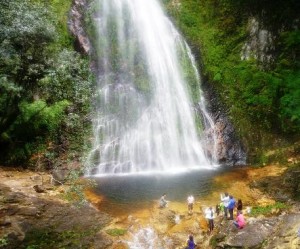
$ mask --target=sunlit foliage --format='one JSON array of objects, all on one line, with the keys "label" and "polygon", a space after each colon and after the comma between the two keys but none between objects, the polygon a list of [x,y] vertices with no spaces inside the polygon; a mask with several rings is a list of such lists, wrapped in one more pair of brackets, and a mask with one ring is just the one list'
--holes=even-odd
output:
[{"label": "sunlit foliage", "polygon": [[[20,163],[25,165],[35,154],[39,154],[39,158],[49,155],[57,154],[54,158],[67,151],[73,146],[77,148],[83,144],[77,144],[84,132],[84,124],[83,120],[89,111],[89,97],[91,93],[91,80],[89,72],[89,63],[71,48],[72,40],[67,32],[66,19],[71,1],[66,1],[62,6],[55,0],[50,6],[48,1],[20,0],[2,0],[0,11],[0,147],[0,157],[1,163],[12,164]],[[51,162],[53,167],[55,160]]]},{"label": "sunlit foliage", "polygon": [[[294,0],[287,1],[279,0],[271,4],[267,1],[255,1],[211,0],[205,1],[189,0],[176,2],[165,0],[167,9],[185,35],[196,52],[199,47],[204,66],[204,73],[221,93],[221,97],[228,107],[238,127],[243,131],[244,126],[242,121],[240,128],[238,123],[242,119],[249,123],[254,122],[263,129],[270,131],[291,134],[297,134],[300,130],[300,90],[299,78],[300,70],[300,63],[299,59],[300,53],[299,25],[297,21],[299,7],[299,2]],[[249,19],[254,17],[259,21],[259,28],[269,30],[274,36],[272,45],[274,49],[268,52],[271,59],[269,63],[261,61],[254,57],[247,60],[241,60],[241,50],[249,38]]]}]

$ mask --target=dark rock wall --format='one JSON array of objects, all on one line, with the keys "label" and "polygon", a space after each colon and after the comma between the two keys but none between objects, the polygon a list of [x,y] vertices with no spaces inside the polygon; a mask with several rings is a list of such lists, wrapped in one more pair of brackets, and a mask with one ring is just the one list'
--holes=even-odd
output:
[{"label": "dark rock wall", "polygon": [[82,53],[86,54],[90,54],[91,52],[91,44],[89,39],[84,29],[83,21],[84,17],[84,12],[87,6],[87,1],[85,0],[74,0],[73,3],[72,8],[71,8],[69,17],[68,26],[71,33],[75,38],[75,43],[74,45],[76,50]]},{"label": "dark rock wall", "polygon": [[[246,164],[247,157],[245,148],[241,141],[238,137],[236,133],[235,129],[230,120],[226,109],[221,103],[218,96],[216,92],[208,81],[203,80],[202,87],[205,98],[207,101],[207,108],[215,124],[214,131],[206,131],[207,134],[214,132],[217,140],[217,145],[216,158],[219,163],[223,165],[227,165],[232,166],[237,165],[241,166]],[[211,154],[211,152],[208,153]]]}]

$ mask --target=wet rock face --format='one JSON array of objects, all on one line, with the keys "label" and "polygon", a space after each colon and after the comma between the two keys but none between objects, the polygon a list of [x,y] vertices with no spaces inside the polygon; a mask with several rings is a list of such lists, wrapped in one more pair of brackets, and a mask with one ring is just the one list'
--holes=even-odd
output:
[{"label": "wet rock face", "polygon": [[260,23],[258,19],[257,19],[253,17],[249,19],[248,25],[249,39],[244,45],[241,52],[241,60],[251,60],[249,59],[254,58],[256,59],[263,63],[270,64],[274,59],[273,54],[275,50],[275,46],[274,43],[275,37],[271,32],[267,30],[262,28],[262,23]]},{"label": "wet rock face", "polygon": [[219,101],[216,93],[208,82],[204,82],[202,86],[203,88],[205,97],[207,101],[207,108],[209,112],[212,116],[215,126],[213,130],[206,130],[205,135],[207,142],[207,149],[206,154],[212,157],[213,153],[213,146],[211,143],[213,135],[216,137],[216,159],[220,164],[233,166],[234,165],[245,165],[247,157],[246,154],[245,149],[243,145],[237,136],[234,128],[227,115],[226,110]]},{"label": "wet rock face", "polygon": [[236,137],[234,129],[232,125],[224,114],[222,114],[222,117],[219,117],[215,125],[215,130],[217,137],[217,158],[220,163],[223,163],[227,165],[245,165],[246,163],[246,156],[241,144]]},{"label": "wet rock face", "polygon": [[86,9],[87,1],[85,0],[74,0],[73,5],[71,9],[69,18],[68,25],[70,32],[74,35],[75,39],[75,49],[80,52],[87,54],[89,54],[91,50],[91,45],[88,37],[83,27],[84,10]]}]

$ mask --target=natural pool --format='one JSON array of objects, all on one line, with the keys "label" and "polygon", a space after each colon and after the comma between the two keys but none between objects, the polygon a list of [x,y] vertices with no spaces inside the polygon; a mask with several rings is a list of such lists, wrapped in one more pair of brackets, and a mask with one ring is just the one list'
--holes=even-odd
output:
[{"label": "natural pool", "polygon": [[212,192],[217,190],[217,186],[214,182],[215,177],[235,171],[236,168],[220,167],[215,169],[195,170],[173,174],[140,174],[121,176],[91,177],[96,181],[96,186],[92,191],[95,196],[101,197],[101,202],[97,205],[100,209],[109,213],[113,210],[119,214],[129,212],[135,209],[142,208],[147,206],[158,200],[163,193],[167,193],[167,200],[174,202],[179,202],[184,203],[188,195],[193,194],[196,200],[205,199],[210,196]]},{"label": "natural pool", "polygon": [[[251,182],[257,182],[266,177],[275,177],[279,175],[284,171],[284,167],[270,166],[261,168],[247,167],[220,167],[213,170],[197,170],[175,174],[158,174],[97,177],[93,177],[97,184],[95,188],[87,191],[87,197],[95,207],[104,212],[110,214],[113,219],[106,229],[111,229],[114,231],[119,229],[126,231],[126,235],[119,237],[111,237],[115,245],[122,243],[125,246],[120,248],[142,249],[149,248],[163,248],[167,249],[182,248],[188,234],[193,233],[198,241],[208,242],[208,240],[203,239],[201,231],[207,231],[207,223],[203,212],[208,206],[212,206],[220,202],[220,193],[227,192],[231,194],[237,199],[242,198],[245,208],[257,205],[266,205],[274,203],[274,200],[263,193],[258,189],[251,187]],[[194,207],[194,211],[192,215],[188,214],[186,199],[189,194],[194,194],[196,201]],[[168,208],[162,210],[158,208],[158,201],[163,192],[167,193],[167,198],[170,202]],[[179,218],[178,222],[175,218]]]}]

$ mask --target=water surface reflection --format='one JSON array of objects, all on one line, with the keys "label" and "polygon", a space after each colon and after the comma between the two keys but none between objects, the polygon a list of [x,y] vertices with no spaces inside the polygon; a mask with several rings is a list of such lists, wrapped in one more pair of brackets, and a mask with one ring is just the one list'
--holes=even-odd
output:
[{"label": "water surface reflection", "polygon": [[188,194],[193,194],[196,199],[203,198],[211,192],[213,187],[213,177],[232,170],[229,168],[219,168],[215,170],[198,170],[177,174],[137,175],[117,176],[99,177],[101,178],[93,177],[97,184],[94,190],[95,194],[103,196],[105,200],[113,203],[124,204],[140,203],[158,200],[162,194],[166,192],[168,200],[181,202],[186,200]]}]

